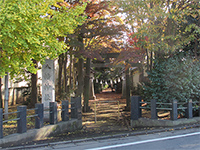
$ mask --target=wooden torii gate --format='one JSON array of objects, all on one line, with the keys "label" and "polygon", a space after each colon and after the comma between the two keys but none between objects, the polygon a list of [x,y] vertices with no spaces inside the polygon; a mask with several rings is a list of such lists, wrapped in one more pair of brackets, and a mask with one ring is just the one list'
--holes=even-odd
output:
[{"label": "wooden torii gate", "polygon": [[[85,87],[83,92],[84,96],[84,109],[82,109],[86,112],[90,110],[88,104],[90,97],[90,73],[91,67],[101,68],[104,67],[114,67],[113,64],[110,63],[109,59],[112,58],[117,58],[119,55],[119,53],[108,53],[106,54],[101,54],[102,58],[104,58],[105,62],[103,63],[97,63],[91,64],[91,60],[88,58],[87,57],[86,64],[85,76],[84,83]],[[121,87],[124,88],[125,88],[126,107],[126,110],[130,110],[130,84],[129,69],[126,69],[125,72],[125,87]],[[126,67],[124,66],[122,65],[122,67]]]}]

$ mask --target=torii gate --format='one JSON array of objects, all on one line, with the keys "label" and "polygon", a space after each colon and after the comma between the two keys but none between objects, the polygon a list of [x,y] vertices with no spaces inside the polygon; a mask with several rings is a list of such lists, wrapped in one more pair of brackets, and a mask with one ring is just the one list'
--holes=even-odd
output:
[{"label": "torii gate", "polygon": [[[102,57],[105,58],[105,63],[99,63],[91,64],[91,60],[88,58],[87,57],[86,63],[86,67],[84,83],[85,86],[84,91],[84,112],[89,111],[90,107],[89,109],[88,103],[90,98],[90,90],[92,93],[93,96],[94,94],[94,89],[90,89],[92,90],[89,89],[94,87],[89,85],[92,85],[93,83],[93,79],[90,79],[91,75],[90,74],[91,67],[101,68],[104,67],[110,67],[114,66],[110,63],[109,58],[117,58],[119,55],[119,53],[108,53],[106,54],[101,54]],[[129,110],[130,110],[130,84],[129,69],[126,69],[125,72],[125,81],[123,81],[124,83],[122,87],[122,92],[126,99],[126,109]],[[121,66],[124,67],[126,66]],[[92,81],[92,84],[91,83]]]}]

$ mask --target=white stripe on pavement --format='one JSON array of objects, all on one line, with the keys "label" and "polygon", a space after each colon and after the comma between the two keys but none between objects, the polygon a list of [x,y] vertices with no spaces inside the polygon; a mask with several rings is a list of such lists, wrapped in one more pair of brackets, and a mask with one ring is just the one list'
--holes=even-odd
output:
[{"label": "white stripe on pavement", "polygon": [[87,150],[102,150],[112,148],[122,147],[127,146],[140,144],[145,143],[154,142],[159,141],[172,139],[184,137],[196,135],[200,134],[200,132],[197,132],[193,133],[182,135],[173,136],[161,138],[154,139],[142,141],[135,142],[122,144],[108,146],[96,148],[86,149]]}]

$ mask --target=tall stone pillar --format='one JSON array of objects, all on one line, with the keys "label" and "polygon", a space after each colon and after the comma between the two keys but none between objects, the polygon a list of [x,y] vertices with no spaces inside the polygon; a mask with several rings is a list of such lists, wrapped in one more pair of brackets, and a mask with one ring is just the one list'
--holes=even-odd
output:
[{"label": "tall stone pillar", "polygon": [[47,59],[45,63],[42,67],[42,102],[44,105],[44,109],[48,109],[49,107],[49,102],[55,102],[55,75],[54,60],[51,60]]}]

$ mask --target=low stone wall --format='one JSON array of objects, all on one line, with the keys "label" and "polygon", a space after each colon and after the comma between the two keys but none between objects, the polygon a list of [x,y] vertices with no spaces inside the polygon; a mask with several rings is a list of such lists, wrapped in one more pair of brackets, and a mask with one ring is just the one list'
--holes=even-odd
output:
[{"label": "low stone wall", "polygon": [[186,118],[176,120],[172,121],[174,120],[160,120],[154,119],[144,118],[140,118],[137,120],[131,120],[131,126],[132,128],[141,127],[172,127],[186,125],[198,123],[200,123],[200,117],[196,117],[188,119]]},{"label": "low stone wall", "polygon": [[72,120],[60,122],[54,125],[48,125],[43,127],[39,129],[33,129],[29,130],[26,132],[21,134],[19,133],[9,135],[1,139],[0,140],[0,147],[8,147],[11,145],[16,145],[20,143],[24,143],[29,141],[40,140],[45,139],[43,138],[51,136],[65,132],[69,132],[74,131],[80,129],[82,129],[82,120],[74,119],[70,119]]}]

